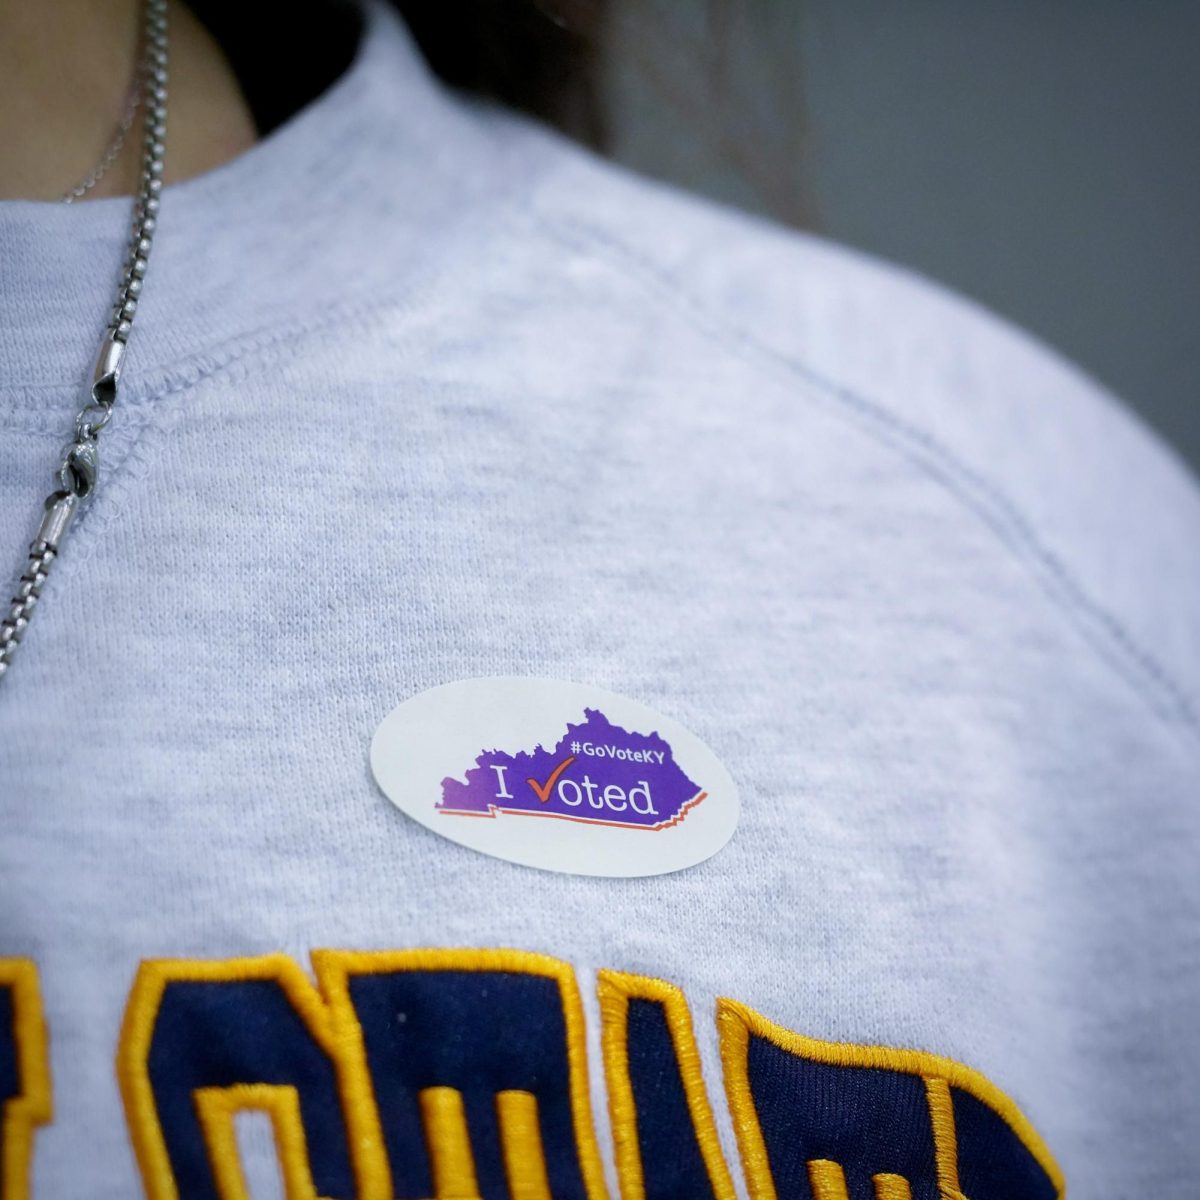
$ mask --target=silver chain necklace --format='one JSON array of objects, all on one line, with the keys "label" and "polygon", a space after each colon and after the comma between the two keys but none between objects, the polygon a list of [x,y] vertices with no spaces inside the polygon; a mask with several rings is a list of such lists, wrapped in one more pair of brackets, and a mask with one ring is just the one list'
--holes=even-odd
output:
[{"label": "silver chain necklace", "polygon": [[120,119],[104,151],[96,165],[81,181],[60,197],[63,203],[70,204],[83,197],[100,182],[118,159],[134,124],[141,99],[141,89],[146,66],[146,60],[144,54],[135,67],[134,77],[128,90]]},{"label": "silver chain necklace", "polygon": [[153,241],[160,204],[166,139],[168,67],[167,0],[144,0],[144,56],[138,93],[144,103],[143,159],[128,250],[111,318],[103,335],[93,371],[89,397],[76,416],[73,440],[66,446],[57,477],[59,486],[45,499],[43,515],[6,617],[0,624],[0,682],[5,678],[16,647],[23,637],[50,570],[79,508],[93,497],[98,479],[98,436],[108,424],[116,398],[125,353]]}]

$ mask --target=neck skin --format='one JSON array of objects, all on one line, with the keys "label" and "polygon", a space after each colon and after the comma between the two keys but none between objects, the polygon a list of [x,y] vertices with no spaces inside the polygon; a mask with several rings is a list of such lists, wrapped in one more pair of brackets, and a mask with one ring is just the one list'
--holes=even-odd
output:
[{"label": "neck skin", "polygon": [[[139,52],[142,11],[140,0],[0,0],[0,177],[0,199],[56,200],[78,183],[98,164],[121,118]],[[257,140],[252,118],[221,49],[179,0],[169,3],[169,84],[165,179],[168,185],[208,171],[248,149]],[[136,121],[116,162],[85,198],[133,194],[139,183],[141,120]]]}]

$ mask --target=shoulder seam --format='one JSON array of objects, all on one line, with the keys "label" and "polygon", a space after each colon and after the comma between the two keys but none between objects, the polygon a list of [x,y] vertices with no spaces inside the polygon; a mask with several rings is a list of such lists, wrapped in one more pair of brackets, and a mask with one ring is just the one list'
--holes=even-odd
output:
[{"label": "shoulder seam", "polygon": [[[381,302],[335,306],[307,320],[267,327],[217,351],[206,351],[164,369],[155,384],[142,389],[122,405],[122,423],[128,440],[123,452],[108,461],[109,484],[77,520],[78,531],[59,570],[65,576],[83,568],[106,530],[123,512],[128,490],[147,475],[153,464],[146,443],[183,415],[167,402],[173,396],[189,392],[215,380],[240,378],[269,366],[276,357],[315,332],[321,332],[357,320],[363,329],[377,319],[385,319],[395,311],[395,297]],[[58,413],[36,413],[22,426],[0,418],[0,425],[33,436],[63,437]]]},{"label": "shoulder seam", "polygon": [[958,457],[924,428],[899,416],[870,397],[845,386],[754,337],[744,329],[728,326],[711,308],[662,271],[646,263],[631,248],[600,228],[544,210],[541,230],[568,251],[596,251],[664,301],[669,301],[692,326],[753,366],[803,383],[850,417],[865,433],[896,451],[937,482],[987,526],[1032,575],[1045,594],[1054,601],[1094,649],[1120,673],[1159,717],[1177,722],[1200,742],[1200,721],[1192,695],[1126,628],[1120,619],[1093,598],[1049,546],[1040,541],[1032,523],[1001,488]]}]

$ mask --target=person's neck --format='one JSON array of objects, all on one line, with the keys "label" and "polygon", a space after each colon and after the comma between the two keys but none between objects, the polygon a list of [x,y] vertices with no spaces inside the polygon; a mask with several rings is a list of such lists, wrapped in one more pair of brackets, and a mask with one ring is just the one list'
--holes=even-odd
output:
[{"label": "person's neck", "polygon": [[[54,200],[86,177],[98,163],[122,115],[138,57],[142,8],[139,0],[0,0],[0,148],[0,199]],[[169,110],[165,179],[168,184],[208,171],[249,148],[257,140],[252,118],[221,49],[180,0],[172,0],[169,9]],[[126,195],[137,189],[140,154],[140,121],[133,127],[117,160],[87,197]]]}]

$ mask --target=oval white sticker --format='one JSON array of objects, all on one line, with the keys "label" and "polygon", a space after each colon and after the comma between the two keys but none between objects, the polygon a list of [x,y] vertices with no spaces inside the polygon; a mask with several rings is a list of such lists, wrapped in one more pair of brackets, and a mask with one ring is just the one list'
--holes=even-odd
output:
[{"label": "oval white sticker", "polygon": [[416,821],[454,842],[515,863],[563,873],[616,877],[646,876],[676,871],[704,861],[726,845],[736,827],[740,803],[730,774],[707,746],[681,725],[644,704],[598,688],[570,682],[518,677],[459,680],[430,690],[400,704],[380,723],[369,752],[374,777],[389,800]]}]

